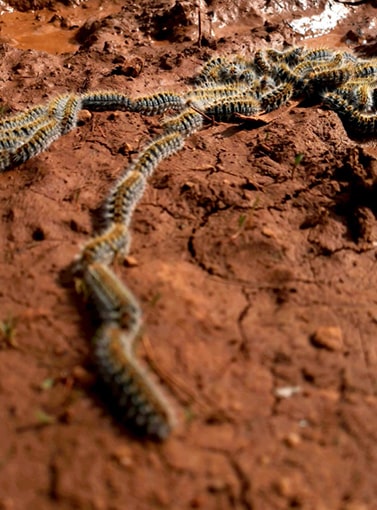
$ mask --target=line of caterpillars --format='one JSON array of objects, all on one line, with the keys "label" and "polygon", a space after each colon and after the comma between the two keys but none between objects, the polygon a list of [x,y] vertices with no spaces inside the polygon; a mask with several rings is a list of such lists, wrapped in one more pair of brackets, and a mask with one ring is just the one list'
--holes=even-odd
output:
[{"label": "line of caterpillars", "polygon": [[130,224],[133,212],[144,191],[147,180],[161,161],[183,148],[186,138],[210,121],[236,122],[277,109],[291,99],[310,98],[322,103],[337,112],[348,128],[362,135],[375,135],[377,130],[377,60],[359,60],[349,52],[295,47],[282,51],[267,49],[257,51],[250,59],[243,57],[216,57],[207,63],[193,81],[193,86],[183,93],[163,92],[135,99],[116,91],[96,91],[79,95],[67,94],[52,99],[48,104],[36,106],[16,115],[0,120],[0,171],[8,169],[29,159],[44,150],[56,139],[76,127],[80,110],[137,112],[146,115],[163,115],[170,112],[161,122],[162,132],[147,145],[127,168],[108,195],[103,208],[103,227],[81,250],[74,264],[75,279],[79,279],[81,292],[94,308],[98,325],[93,341],[93,356],[101,377],[106,384],[124,422],[128,423],[142,435],[161,440],[166,438],[176,423],[175,413],[160,388],[135,356],[135,341],[140,331],[141,313],[137,300],[111,269],[115,257],[128,255],[130,247]]}]

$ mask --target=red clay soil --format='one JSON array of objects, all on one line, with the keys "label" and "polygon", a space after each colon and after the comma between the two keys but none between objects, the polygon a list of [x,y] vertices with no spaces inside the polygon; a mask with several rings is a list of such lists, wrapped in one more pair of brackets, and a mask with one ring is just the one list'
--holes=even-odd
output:
[{"label": "red clay soil", "polygon": [[[253,509],[373,510],[377,508],[377,257],[377,163],[372,146],[350,139],[337,115],[316,105],[295,105],[275,113],[268,124],[214,125],[191,137],[181,152],[160,164],[133,218],[132,256],[115,270],[140,299],[144,313],[144,330],[137,353],[156,369],[179,417],[179,424],[167,441],[160,444],[137,441],[113,419],[106,406],[106,396],[99,393],[90,353],[91,326],[88,314],[75,295],[67,269],[81,246],[92,234],[92,219],[115,179],[159,125],[159,119],[126,113],[96,113],[85,118],[76,130],[55,142],[47,152],[0,176],[0,326],[0,510]],[[300,11],[266,14],[262,2],[241,5],[242,31],[235,24],[221,35],[208,29],[211,13],[226,14],[225,1],[203,3],[201,46],[198,42],[197,12],[188,10],[189,2],[140,2],[107,17],[93,19],[76,32],[80,49],[74,54],[57,55],[15,48],[10,41],[2,43],[0,67],[2,111],[12,113],[62,92],[114,88],[134,96],[166,89],[188,90],[189,80],[209,57],[219,54],[248,53],[260,47],[302,43],[285,21]],[[339,42],[352,48],[368,40],[367,28],[377,12],[370,4],[350,8],[351,17],[338,27]]]}]

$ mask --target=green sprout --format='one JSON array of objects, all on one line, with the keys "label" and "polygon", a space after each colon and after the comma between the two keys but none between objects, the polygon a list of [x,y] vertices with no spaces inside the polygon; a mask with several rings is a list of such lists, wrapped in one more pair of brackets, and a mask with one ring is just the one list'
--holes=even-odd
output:
[{"label": "green sprout", "polygon": [[241,214],[238,219],[238,224],[239,228],[242,228],[246,220],[247,216]]},{"label": "green sprout", "polygon": [[40,409],[39,408],[36,412],[36,419],[39,425],[50,425],[55,423],[56,422],[56,418],[53,416]]},{"label": "green sprout", "polygon": [[45,381],[44,379],[40,385],[40,389],[44,391],[50,390],[54,385],[55,384],[55,380],[52,378],[46,378]]},{"label": "green sprout", "polygon": [[6,345],[12,347],[17,348],[17,343],[15,340],[16,320],[14,317],[10,317],[1,321],[0,322],[0,340],[3,340]]},{"label": "green sprout", "polygon": [[161,299],[162,295],[158,290],[151,298],[149,302],[150,306],[155,307],[158,302]]},{"label": "green sprout", "polygon": [[304,154],[302,153],[298,153],[295,157],[294,162],[294,166],[298,166],[302,161],[304,157]]}]

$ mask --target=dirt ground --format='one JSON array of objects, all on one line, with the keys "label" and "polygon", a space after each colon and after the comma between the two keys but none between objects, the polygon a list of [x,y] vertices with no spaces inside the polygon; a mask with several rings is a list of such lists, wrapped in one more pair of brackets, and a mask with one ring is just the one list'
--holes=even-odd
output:
[{"label": "dirt ground", "polygon": [[[113,419],[99,390],[90,354],[91,327],[86,311],[76,297],[66,270],[81,246],[92,234],[92,218],[117,176],[159,126],[159,119],[126,113],[97,113],[34,159],[0,176],[0,439],[0,510],[243,509],[372,510],[377,508],[377,259],[377,162],[373,143],[350,139],[337,115],[316,105],[302,105],[278,111],[270,123],[261,126],[216,124],[191,137],[182,151],[159,165],[133,218],[132,257],[116,271],[140,299],[144,314],[144,327],[138,354],[157,370],[180,422],[166,443],[139,442]],[[301,3],[264,2],[201,1],[200,30],[197,10],[189,1],[87,2],[65,5],[55,2],[11,2],[26,11],[0,16],[1,113],[12,113],[66,91],[112,88],[136,95],[163,90],[188,90],[189,80],[209,57],[219,54],[251,54],[256,48],[289,44],[338,47],[375,54],[373,21],[377,11],[369,2],[347,7],[348,15],[325,38],[304,40],[289,21],[303,16]],[[26,49],[33,36],[26,33],[32,25],[44,50]],[[312,2],[320,14],[325,2]]]}]

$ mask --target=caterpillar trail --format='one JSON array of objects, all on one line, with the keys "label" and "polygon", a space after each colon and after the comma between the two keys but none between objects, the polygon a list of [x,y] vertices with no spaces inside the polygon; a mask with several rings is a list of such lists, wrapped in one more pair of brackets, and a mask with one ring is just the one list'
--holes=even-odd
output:
[{"label": "caterpillar trail", "polygon": [[267,49],[259,50],[249,57],[233,56],[219,56],[207,62],[192,82],[193,87],[180,93],[165,91],[133,99],[125,93],[112,90],[101,90],[80,94],[68,93],[53,98],[47,104],[35,106],[17,114],[0,119],[0,171],[8,170],[45,150],[58,138],[76,127],[79,113],[83,108],[93,112],[116,111],[136,112],[145,115],[165,115],[161,123],[161,133],[150,141],[127,167],[110,191],[103,204],[102,213],[102,228],[82,247],[73,264],[73,272],[84,300],[90,303],[97,329],[92,342],[94,360],[118,416],[140,434],[158,440],[166,439],[175,426],[176,420],[174,411],[156,381],[138,360],[135,351],[135,342],[139,335],[142,322],[140,307],[135,297],[110,267],[115,259],[127,256],[130,248],[130,226],[134,210],[143,195],[148,180],[160,162],[182,149],[187,138],[213,120],[220,122],[239,122],[242,118],[272,111],[288,103],[291,98],[302,99],[309,98],[323,104],[338,114],[350,132],[366,136],[377,136],[377,60],[358,59],[350,53],[326,48],[311,49],[293,47],[286,50]]}]

